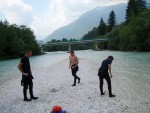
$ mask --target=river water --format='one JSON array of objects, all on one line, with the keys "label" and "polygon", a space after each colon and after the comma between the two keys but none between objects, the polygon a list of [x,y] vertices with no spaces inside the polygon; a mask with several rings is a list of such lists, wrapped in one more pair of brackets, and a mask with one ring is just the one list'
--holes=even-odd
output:
[{"label": "river water", "polygon": [[[106,58],[108,57],[106,56],[112,55],[114,58],[114,60],[112,64],[112,71],[119,74],[124,74],[122,75],[127,76],[137,83],[142,83],[148,85],[146,86],[150,86],[150,52],[129,52],[111,51],[98,51],[87,50],[83,51],[75,51],[75,54],[78,56],[79,60],[86,59],[90,61],[95,65],[98,67],[100,66],[102,60]],[[36,56],[31,57],[30,59],[31,67],[33,71],[33,75],[37,69],[47,68],[60,62],[63,60],[68,59],[69,54],[67,52],[63,52],[59,51],[61,52],[50,52],[44,55]],[[20,60],[21,59],[12,59],[14,60],[10,60],[0,61],[0,83],[5,81],[8,80],[17,78],[21,76],[20,72],[18,70],[17,66]]]}]

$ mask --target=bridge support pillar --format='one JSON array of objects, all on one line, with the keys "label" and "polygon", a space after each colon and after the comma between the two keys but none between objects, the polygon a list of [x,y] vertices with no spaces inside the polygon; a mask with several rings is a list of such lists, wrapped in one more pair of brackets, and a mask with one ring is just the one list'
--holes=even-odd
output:
[{"label": "bridge support pillar", "polygon": [[71,44],[68,44],[68,51],[72,50],[71,49]]},{"label": "bridge support pillar", "polygon": [[100,49],[98,47],[98,43],[95,43],[95,50],[96,50]]}]

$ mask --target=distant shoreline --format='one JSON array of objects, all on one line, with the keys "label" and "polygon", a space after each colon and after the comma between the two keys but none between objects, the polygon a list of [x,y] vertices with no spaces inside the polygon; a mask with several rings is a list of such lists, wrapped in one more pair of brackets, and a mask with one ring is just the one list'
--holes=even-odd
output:
[{"label": "distant shoreline", "polygon": [[[0,58],[0,61],[10,60],[22,58],[21,57],[25,55],[21,55],[20,57],[12,58]],[[32,55],[34,56],[38,56],[46,54],[47,53],[43,53],[38,55]]]},{"label": "distant shoreline", "polygon": [[[125,52],[141,52],[146,53],[150,52],[150,51],[135,51],[137,50],[133,51],[128,51],[114,50],[103,50],[99,49],[101,50],[92,50],[94,51],[112,51]],[[0,58],[0,61],[11,60],[20,58],[22,57],[18,57],[16,58],[9,58],[3,59],[5,58]],[[38,56],[47,54],[45,51],[44,53],[37,55],[32,55],[34,56]],[[86,51],[84,50],[74,50],[77,51]],[[61,52],[65,52],[69,53],[69,51],[63,51]],[[59,52],[57,51],[50,51],[53,52]],[[93,49],[89,49],[91,50]]]}]

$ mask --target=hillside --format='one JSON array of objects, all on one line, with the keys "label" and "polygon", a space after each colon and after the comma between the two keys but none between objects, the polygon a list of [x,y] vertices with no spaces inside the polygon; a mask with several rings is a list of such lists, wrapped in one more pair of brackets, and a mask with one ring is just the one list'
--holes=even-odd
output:
[{"label": "hillside", "polygon": [[71,38],[76,39],[82,39],[80,38],[94,27],[97,27],[99,24],[101,16],[103,18],[106,23],[110,12],[111,12],[113,9],[115,13],[117,18],[117,22],[118,24],[124,21],[125,19],[125,13],[127,12],[125,12],[127,4],[119,4],[117,5],[101,7],[97,6],[97,7],[85,13],[79,17],[79,18],[68,25],[66,26],[64,26],[58,29],[44,39],[45,43],[46,41],[50,41],[52,39],[58,39],[56,40],[64,38],[69,39]]}]

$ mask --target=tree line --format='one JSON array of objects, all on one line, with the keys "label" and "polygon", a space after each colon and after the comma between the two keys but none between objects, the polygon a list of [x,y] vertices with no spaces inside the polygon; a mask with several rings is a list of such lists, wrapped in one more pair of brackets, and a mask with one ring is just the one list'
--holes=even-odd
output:
[{"label": "tree line", "polygon": [[[57,45],[47,46],[43,46],[44,51],[67,51],[69,47],[68,46],[70,45],[65,45],[67,44],[63,45]],[[77,44],[78,45],[73,44],[75,45],[71,45],[71,49],[78,50],[82,50],[89,49],[93,47],[93,44],[81,44],[83,45],[79,44],[81,45]],[[69,39],[69,40],[65,38],[62,38],[62,40],[51,39],[53,40],[47,42],[47,44],[50,43],[54,43],[65,42],[78,41],[77,39]]]},{"label": "tree line", "polygon": [[116,16],[114,11],[113,10],[111,11],[106,25],[102,17],[100,20],[100,22],[99,26],[94,28],[82,37],[82,40],[92,39],[99,38],[106,38],[104,37],[110,38],[109,42],[107,44],[106,42],[102,43],[99,44],[99,47],[103,49],[115,50],[132,51],[150,51],[150,9],[148,3],[146,3],[146,0],[129,0],[128,4],[127,5],[125,22],[121,23],[120,25],[116,25]]},{"label": "tree line", "polygon": [[41,54],[41,50],[35,38],[33,31],[29,28],[27,28],[27,27],[23,25],[19,26],[15,24],[9,25],[9,23],[6,19],[5,21],[0,21],[0,60],[7,59],[17,58],[22,56],[25,52],[27,49],[31,49],[33,53],[33,55],[37,55]]}]

